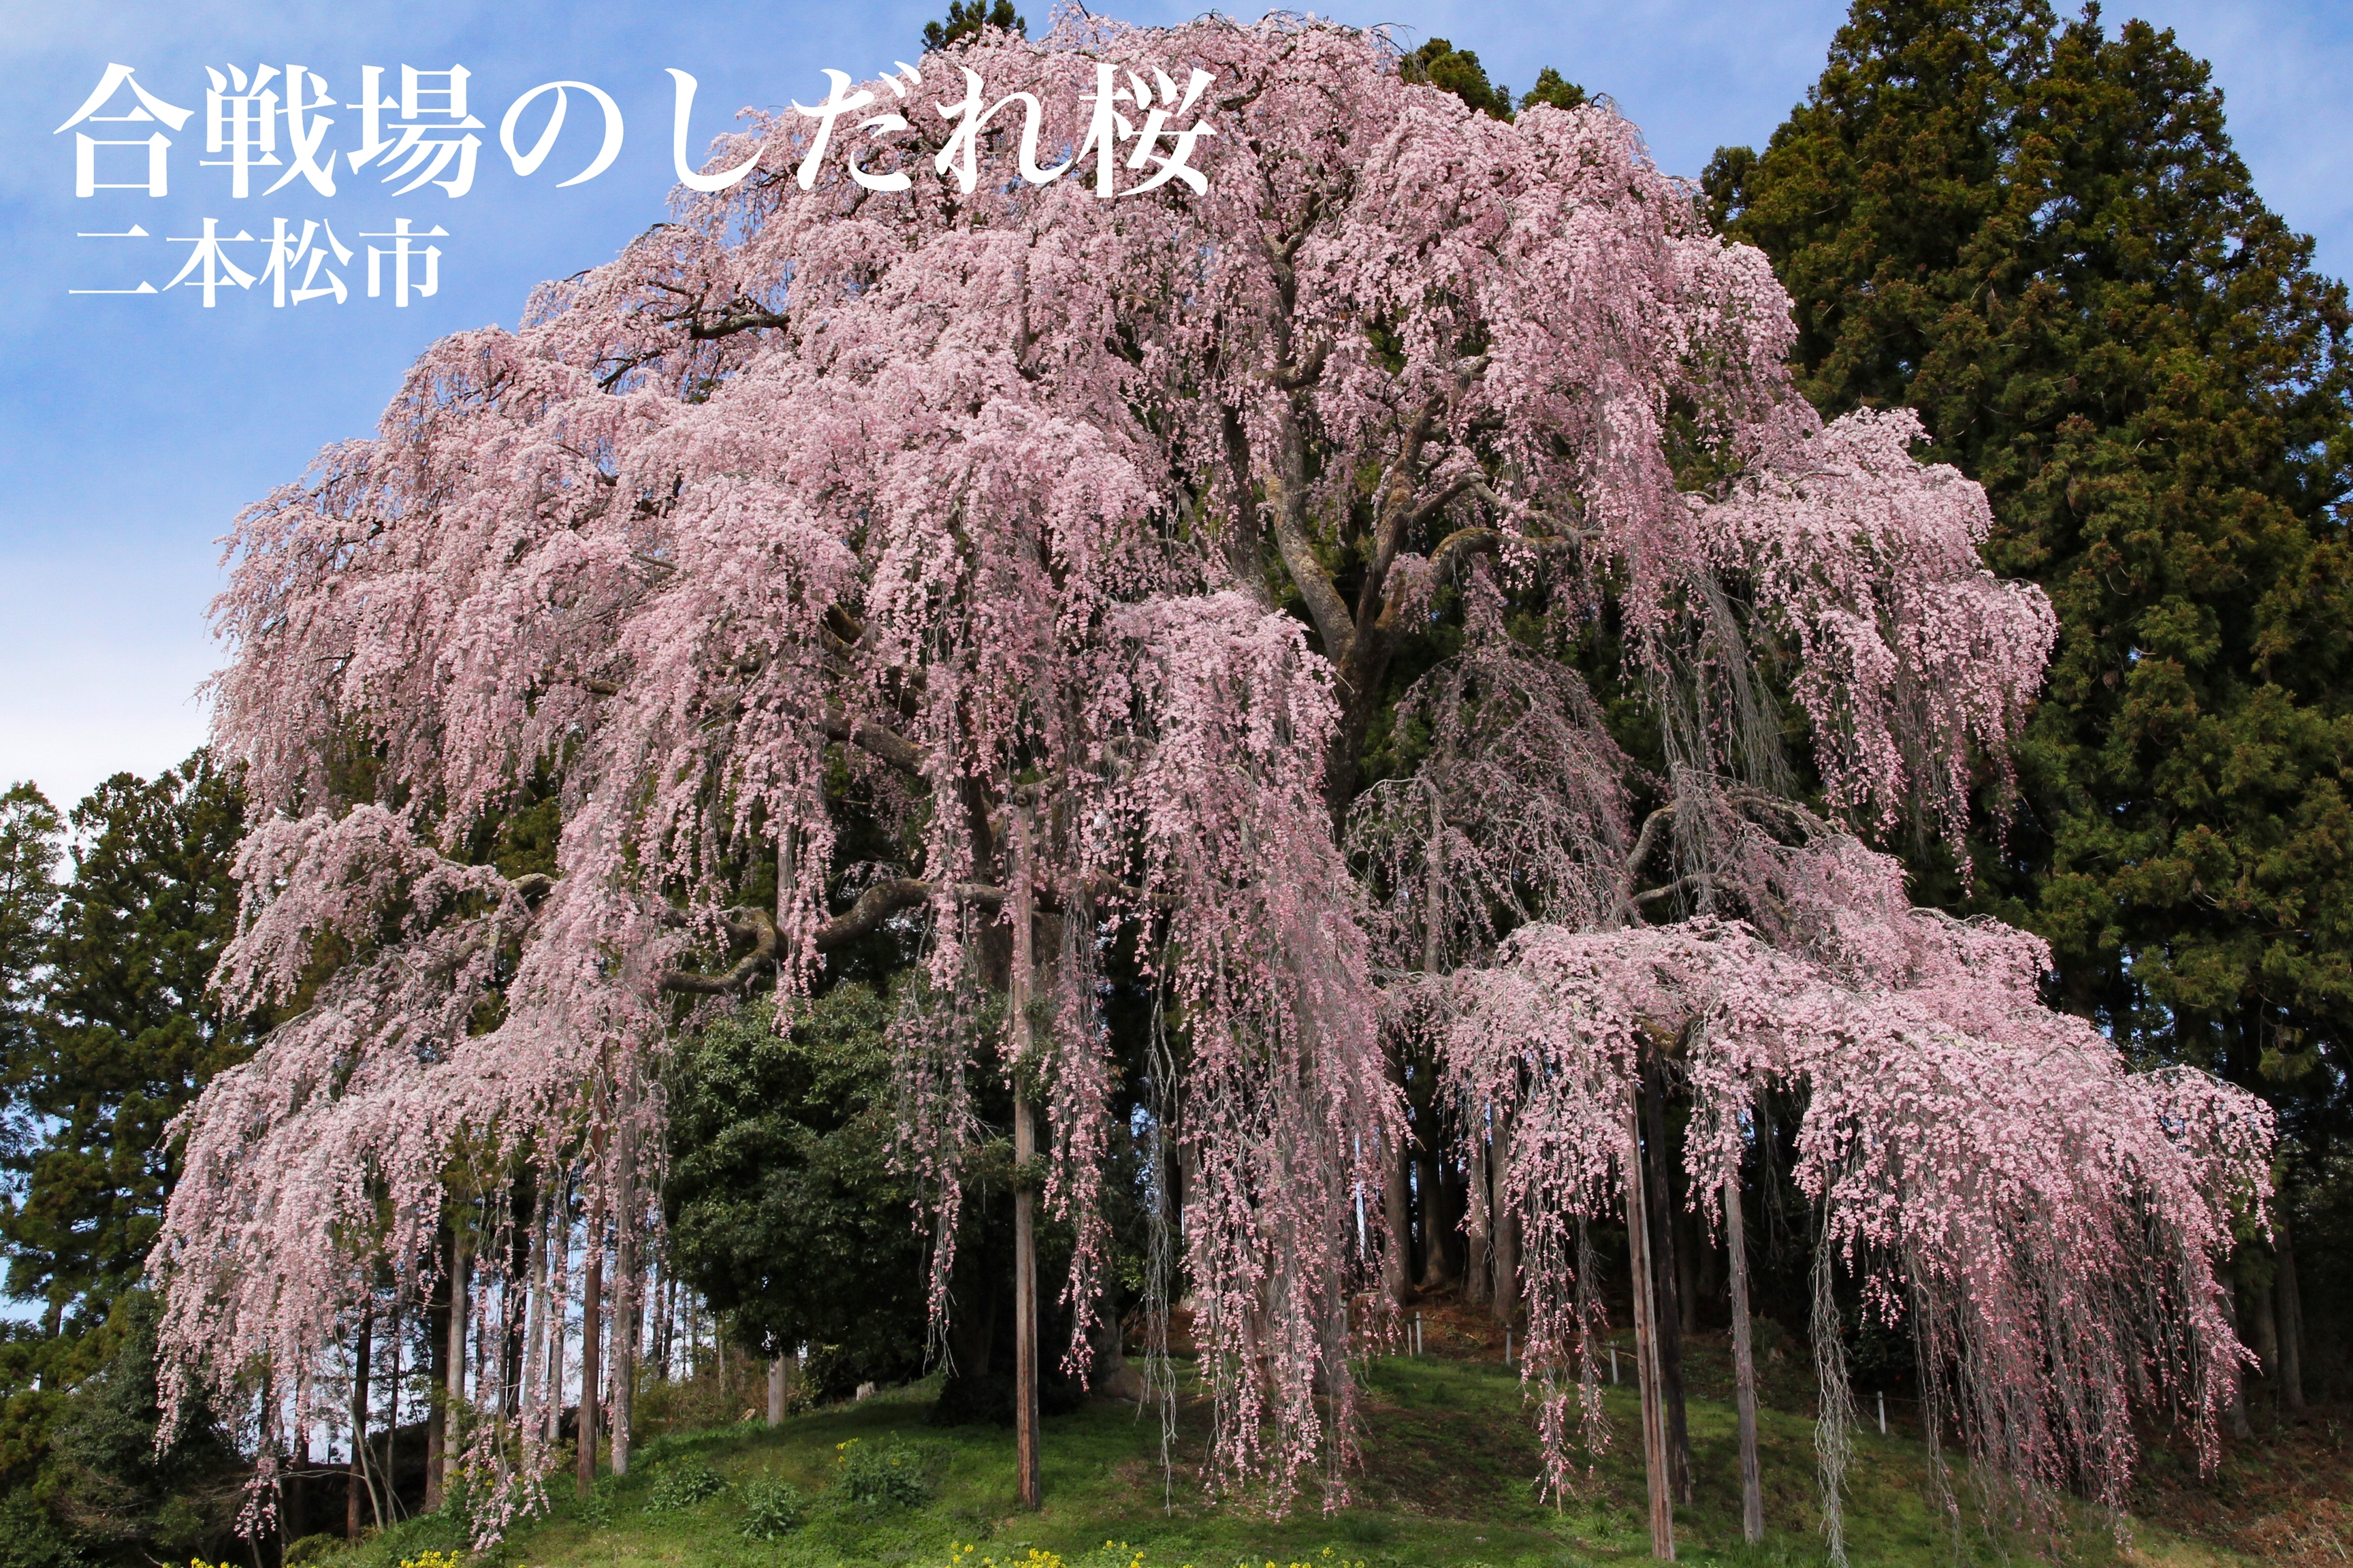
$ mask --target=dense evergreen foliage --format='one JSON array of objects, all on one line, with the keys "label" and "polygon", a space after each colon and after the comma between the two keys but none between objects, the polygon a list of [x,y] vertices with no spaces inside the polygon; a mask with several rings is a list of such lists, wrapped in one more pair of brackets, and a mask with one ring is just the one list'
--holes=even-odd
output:
[{"label": "dense evergreen foliage", "polygon": [[2195,1062],[2274,1099],[2295,1142],[2290,1185],[2306,1194],[2348,1130],[2347,1041],[2353,1020],[2353,584],[2345,503],[2353,488],[2353,383],[2345,286],[2313,270],[2311,244],[2264,206],[2230,142],[2208,67],[2142,21],[2110,30],[2095,7],[2063,24],[2039,0],[1900,0],[1856,5],[1821,79],[1763,152],[1720,151],[1704,184],[1729,232],[1765,248],[1796,302],[1801,384],[1824,412],[1903,405],[1920,411],[1938,456],[1986,486],[1998,521],[1988,564],[2043,584],[2062,619],[2049,684],[2021,751],[2018,809],[1987,795],[1976,887],[1926,868],[1922,887],[1946,901],[2002,914],[2052,941],[2056,1000],[2094,1017],[2142,1058]]},{"label": "dense evergreen foliage", "polygon": [[1026,20],[1016,13],[1010,0],[996,0],[992,7],[987,0],[952,0],[944,21],[927,21],[923,31],[923,43],[927,49],[941,50],[979,32],[984,26],[1012,33],[1026,35]]},{"label": "dense evergreen foliage", "polygon": [[759,1003],[706,1026],[679,1055],[670,1089],[670,1247],[684,1278],[732,1320],[737,1338],[770,1355],[828,1346],[852,1383],[914,1374],[923,1366],[925,1331],[924,1237],[917,1228],[912,1185],[889,1167],[895,1121],[888,1029],[892,1005],[864,985],[839,985],[807,1005],[786,1033],[776,1030],[773,1004]]},{"label": "dense evergreen foliage", "polygon": [[156,1452],[155,1303],[138,1284],[174,1171],[164,1127],[216,1070],[249,1053],[255,1021],[226,1017],[206,993],[208,976],[236,918],[229,868],[243,815],[235,776],[202,752],[152,780],[118,773],[63,816],[28,783],[0,795],[0,1068],[9,1134],[0,1163],[11,1178],[0,1212],[8,1294],[40,1310],[0,1345],[0,1517],[7,1521],[6,1561],[30,1568],[86,1559],[137,1561],[220,1550],[240,1501],[241,1467],[224,1431],[208,1413],[195,1417],[164,1455]]},{"label": "dense evergreen foliage", "polygon": [[226,1018],[206,993],[212,968],[233,929],[237,895],[228,871],[242,824],[235,778],[202,753],[152,781],[118,773],[71,811],[73,876],[58,903],[47,937],[40,1008],[5,1061],[13,1108],[38,1124],[39,1139],[9,1162],[23,1185],[0,1218],[9,1257],[8,1292],[44,1302],[48,1331],[101,1322],[142,1268],[172,1180],[164,1128],[213,1073],[249,1053],[251,1023]]},{"label": "dense evergreen foliage", "polygon": [[[2052,999],[2096,1021],[2145,1061],[2192,1062],[2268,1096],[2284,1116],[2289,1226],[2239,1258],[2241,1322],[2285,1403],[2340,1386],[2353,1228],[2347,1029],[2353,1026],[2353,574],[2345,531],[2353,480],[2353,309],[2300,237],[2263,205],[2230,143],[2208,68],[2146,24],[2059,19],[2042,0],[1862,0],[1815,89],[1763,150],[1721,149],[1703,184],[1717,221],[1767,252],[1796,304],[1800,385],[1826,415],[1904,405],[1920,412],[1937,458],[1985,485],[1998,521],[1987,564],[2046,588],[2062,627],[2048,687],[2021,749],[2015,796],[1989,771],[1978,781],[1973,876],[1926,840],[1915,847],[1915,890],[1955,910],[1999,914],[2052,942]],[[201,1408],[158,1455],[154,1305],[139,1279],[176,1169],[164,1128],[216,1071],[248,1056],[264,1021],[226,1016],[206,984],[237,915],[229,868],[244,810],[235,774],[202,754],[151,781],[118,774],[66,815],[27,784],[0,795],[0,1226],[8,1293],[38,1314],[0,1334],[0,1568],[225,1556],[252,1444]],[[925,1367],[924,1234],[911,1182],[892,1163],[898,1110],[888,1031],[913,949],[887,927],[833,954],[828,984],[778,1032],[773,1003],[754,1003],[687,1032],[668,1075],[667,1259],[740,1345],[767,1354],[809,1347],[819,1394]],[[975,1088],[981,1138],[967,1180],[950,1421],[1010,1412],[1010,1193],[1009,1089]],[[1400,1284],[1484,1289],[1461,1241],[1472,1175],[1441,1157],[1448,1111],[1427,1057],[1392,1063],[1415,1130],[1395,1247]],[[1100,987],[1115,1069],[1106,1330],[1113,1345],[1145,1266],[1137,1125],[1152,1020],[1123,952]],[[1432,37],[1397,66],[1498,121],[1539,103],[1572,110],[1588,95],[1548,66],[1517,102],[1469,50]],[[1802,1321],[1812,1247],[1776,1146],[1757,1287],[1767,1315]],[[1430,740],[1396,718],[1396,697],[1456,646],[1449,624],[1399,651],[1356,763],[1366,784],[1396,774]],[[560,818],[552,795],[502,816],[479,851],[510,878],[553,872]],[[1725,1255],[1677,1217],[1686,1327],[1712,1323]],[[955,0],[925,45],[1027,27],[1008,0]],[[1862,1386],[1908,1387],[1908,1341],[1877,1362],[1852,1346]],[[1069,1269],[1073,1237],[1050,1225],[1042,1237],[1050,1296]],[[776,866],[745,867],[746,900],[774,907]],[[2281,1338],[2306,1355],[2301,1382],[2279,1379]],[[880,835],[848,859],[879,866],[894,851]],[[1068,1330],[1068,1304],[1048,1308],[1049,1354]],[[1363,563],[1338,574],[1353,599]]]}]

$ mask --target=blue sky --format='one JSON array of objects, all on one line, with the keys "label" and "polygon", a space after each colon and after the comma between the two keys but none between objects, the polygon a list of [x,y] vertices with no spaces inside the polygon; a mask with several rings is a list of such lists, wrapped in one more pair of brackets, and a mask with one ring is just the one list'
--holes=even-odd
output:
[{"label": "blue sky", "polygon": [[[178,760],[204,737],[196,688],[217,661],[204,610],[218,582],[216,541],[240,506],[299,475],[320,445],[368,432],[407,363],[440,333],[515,319],[533,283],[598,263],[664,211],[670,185],[670,66],[698,77],[697,149],[736,106],[817,100],[828,65],[864,77],[915,56],[921,26],[945,4],[633,3],[367,5],[268,0],[88,5],[0,0],[0,351],[12,372],[0,401],[0,783],[31,776],[64,804],[119,768],[150,772]],[[1845,5],[1827,0],[1646,0],[1511,5],[1354,0],[1334,15],[1476,49],[1498,80],[1523,90],[1544,64],[1618,100],[1669,172],[1695,174],[1717,144],[1763,142],[1815,77]],[[2316,0],[2151,0],[2109,5],[2109,21],[2146,15],[2215,65],[2238,143],[2270,205],[2318,240],[2323,268],[2343,277],[2353,256],[2353,6]],[[401,197],[344,163],[331,198],[303,184],[234,200],[227,169],[201,167],[206,69],[297,61],[321,75],[338,102],[326,149],[356,146],[361,67],[438,70],[463,64],[485,143],[471,192],[456,200],[431,187]],[[341,271],[353,297],[272,309],[267,287],[224,290],[211,310],[186,286],[157,295],[70,295],[68,289],[168,282],[207,216],[226,234],[323,219],[357,258]],[[118,190],[76,199],[74,132],[55,134],[116,60],[165,103],[195,111],[171,148],[168,196]],[[556,189],[594,151],[598,117],[575,93],[562,143],[534,177],[518,178],[496,142],[505,107],[530,87],[565,78],[595,83],[614,96],[628,128],[619,159],[590,184]],[[417,230],[444,226],[439,294],[402,307],[364,294],[369,234],[405,216]],[[1145,24],[1180,21],[1198,6],[1137,0],[1116,14]],[[147,240],[77,238],[139,226]],[[82,125],[103,139],[156,128]],[[100,181],[132,177],[110,161]]]}]

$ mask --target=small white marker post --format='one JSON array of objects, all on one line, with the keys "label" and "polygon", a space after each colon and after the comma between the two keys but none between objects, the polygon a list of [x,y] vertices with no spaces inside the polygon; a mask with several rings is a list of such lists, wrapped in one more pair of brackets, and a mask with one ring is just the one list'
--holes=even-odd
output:
[{"label": "small white marker post", "polygon": [[1513,1331],[1507,1327],[1504,1352],[1504,1363],[1507,1367],[1513,1364]]},{"label": "small white marker post", "polygon": [[1620,1373],[1617,1348],[1613,1342],[1609,1347],[1612,1386],[1620,1384]]},{"label": "small white marker post", "polygon": [[1877,1394],[1877,1408],[1879,1433],[1883,1436],[1887,1432],[1884,1394],[1883,1390]]},{"label": "small white marker post", "polygon": [[1414,1354],[1418,1357],[1423,1353],[1423,1330],[1422,1314],[1417,1310],[1414,1325]]}]

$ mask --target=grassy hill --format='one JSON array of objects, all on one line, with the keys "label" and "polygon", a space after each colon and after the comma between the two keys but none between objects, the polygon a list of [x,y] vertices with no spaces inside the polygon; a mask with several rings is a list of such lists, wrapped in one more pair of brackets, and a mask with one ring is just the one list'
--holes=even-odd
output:
[{"label": "grassy hill", "polygon": [[[1618,1441],[1574,1497],[1557,1507],[1535,1498],[1536,1452],[1517,1375],[1466,1344],[1456,1354],[1377,1361],[1368,1373],[1365,1467],[1346,1479],[1353,1502],[1327,1517],[1317,1494],[1280,1521],[1245,1501],[1207,1502],[1198,1479],[1207,1414],[1186,1409],[1165,1471],[1157,1415],[1108,1403],[1046,1422],[1043,1512],[1025,1515],[1014,1509],[1010,1430],[927,1426],[931,1385],[889,1390],[863,1404],[807,1412],[772,1430],[756,1422],[664,1435],[645,1447],[632,1474],[583,1505],[564,1486],[554,1515],[518,1529],[492,1553],[496,1568],[811,1568],[871,1563],[931,1568],[1233,1568],[1233,1564],[1354,1568],[1566,1568],[1647,1558],[1633,1388],[1609,1391]],[[2198,1565],[2289,1560],[2241,1554],[2142,1521],[2127,1521],[2123,1541],[2105,1519],[2074,1510],[2059,1536],[1996,1529],[1971,1511],[1956,1526],[1937,1516],[1922,1444],[1873,1425],[1860,1435],[1848,1517],[1851,1560],[1860,1566],[2018,1562]],[[1683,1562],[1767,1564],[1823,1563],[1809,1419],[1769,1409],[1763,1421],[1767,1541],[1753,1549],[1739,1541],[1735,1431],[1728,1405],[1702,1397],[1690,1407],[1699,1500],[1677,1515]],[[332,1555],[333,1568],[389,1568],[456,1543],[448,1523],[428,1518]],[[889,1456],[920,1477],[920,1500],[902,1506],[853,1501],[851,1460],[870,1475]],[[771,1541],[746,1539],[746,1516],[775,1502],[782,1481],[807,1501],[803,1521]],[[1704,1350],[1694,1383],[1710,1385]]]}]

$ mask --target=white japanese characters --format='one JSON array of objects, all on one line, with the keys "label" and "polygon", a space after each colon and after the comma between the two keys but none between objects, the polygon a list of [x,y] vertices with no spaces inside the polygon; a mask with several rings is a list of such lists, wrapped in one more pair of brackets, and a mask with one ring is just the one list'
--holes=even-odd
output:
[{"label": "white japanese characters", "polygon": [[[1110,63],[1098,62],[1094,91],[1080,100],[1094,105],[1085,139],[1068,159],[1050,168],[1038,163],[1044,107],[1033,92],[1015,92],[989,104],[980,75],[965,66],[962,98],[931,106],[952,130],[933,162],[935,172],[969,195],[977,186],[982,132],[1008,109],[1022,115],[1016,165],[1022,180],[1041,186],[1093,160],[1093,193],[1104,199],[1145,194],[1176,181],[1199,195],[1208,191],[1208,176],[1192,164],[1198,143],[1216,132],[1199,121],[1181,126],[1172,123],[1193,110],[1214,74],[1195,68],[1182,89],[1157,68],[1152,82]],[[840,121],[879,103],[884,111],[855,121],[852,133],[885,133],[910,130],[910,121],[898,109],[923,81],[916,68],[898,60],[895,72],[880,79],[893,98],[883,101],[870,88],[853,88],[849,73],[828,68],[829,94],[817,106],[791,103],[795,113],[817,121],[795,175],[800,189],[812,190]],[[702,174],[688,162],[689,123],[698,79],[685,71],[670,68],[675,85],[672,145],[675,174],[689,189],[708,193],[727,189],[745,179],[758,163],[757,154],[720,174]],[[862,188],[881,192],[906,191],[913,181],[908,171],[869,172],[862,148],[845,153],[848,174]],[[1124,190],[1118,187],[1118,169],[1155,171]],[[1140,122],[1122,112],[1122,104],[1137,111]]]},{"label": "white japanese characters", "polygon": [[[930,161],[933,173],[967,195],[978,188],[987,132],[1020,121],[1014,172],[1038,186],[1074,173],[1103,199],[1143,195],[1175,184],[1204,195],[1208,178],[1194,163],[1200,142],[1217,133],[1197,111],[1214,74],[1193,68],[1183,86],[1156,68],[1149,82],[1132,69],[1097,61],[1083,138],[1063,132],[1060,163],[1039,163],[1047,110],[1034,92],[1015,91],[991,102],[980,74],[962,66],[957,96],[926,105],[919,68],[902,60],[876,84],[860,86],[843,70],[825,68],[829,90],[816,106],[793,101],[793,113],[813,122],[793,175],[801,190],[813,190],[829,155],[864,190],[907,192],[915,179],[902,143],[899,167],[870,167],[890,135],[914,128],[909,115],[938,117],[948,132]],[[461,64],[431,70],[400,64],[393,91],[390,67],[361,64],[357,96],[339,103],[325,74],[292,62],[206,68],[201,169],[226,171],[226,198],[338,196],[338,168],[352,180],[365,174],[392,198],[412,197],[429,186],[456,201],[474,190],[485,124],[470,105],[472,73]],[[164,243],[191,247],[164,286],[69,289],[69,294],[158,294],[185,287],[212,309],[223,289],[262,289],[280,310],[322,300],[343,305],[354,292],[343,274],[357,256],[322,218],[272,216],[269,237],[206,216],[196,234],[164,236]],[[126,64],[110,63],[94,89],[55,133],[73,132],[76,198],[128,191],[160,199],[171,194],[170,152],[195,112],[161,99]],[[624,117],[615,97],[593,83],[570,79],[539,83],[511,100],[498,124],[498,142],[518,178],[534,176],[562,140],[575,91],[602,113],[597,152],[558,188],[591,182],[614,165],[624,145]],[[358,237],[389,243],[367,246],[367,298],[390,298],[396,309],[438,293],[441,226],[417,230],[405,216]],[[713,194],[744,182],[760,163],[757,152],[734,167],[706,174],[688,162],[696,77],[671,67],[673,170],[688,190]],[[79,233],[78,238],[151,242],[142,224]],[[547,118],[526,151],[520,137],[543,107]],[[328,139],[342,121],[353,144],[338,150]]]}]

